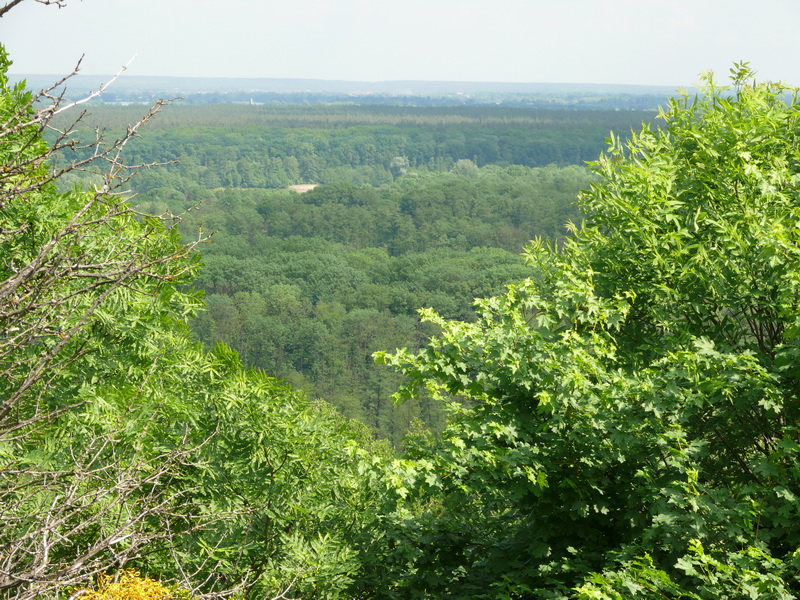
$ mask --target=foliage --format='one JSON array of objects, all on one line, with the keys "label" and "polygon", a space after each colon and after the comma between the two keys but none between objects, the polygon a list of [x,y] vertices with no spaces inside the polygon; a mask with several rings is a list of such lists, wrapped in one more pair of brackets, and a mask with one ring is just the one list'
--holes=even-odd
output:
[{"label": "foliage", "polygon": [[[671,100],[659,131],[645,127],[625,145],[612,133],[609,150],[593,167],[599,179],[580,197],[585,223],[559,242],[536,240],[525,251],[531,276],[477,303],[474,316],[422,311],[436,336],[425,346],[377,355],[408,377],[398,399],[436,398],[450,418],[440,436],[416,424],[401,458],[371,439],[371,432],[260,371],[244,368],[236,352],[220,342],[208,351],[192,340],[186,320],[202,306],[191,284],[199,266],[193,243],[184,246],[171,222],[135,213],[118,189],[126,171],[122,151],[149,114],[115,143],[97,139],[81,149],[68,125],[48,145],[41,136],[68,106],[52,89],[36,97],[7,83],[5,51],[0,49],[0,560],[0,594],[16,600],[76,593],[93,597],[240,596],[247,598],[359,598],[790,599],[800,595],[800,481],[799,344],[800,334],[799,98],[778,84],[753,84],[747,64],[734,64],[730,91],[708,79],[702,95]],[[374,347],[413,332],[418,346],[427,333],[405,314],[387,314],[386,303],[404,310],[432,283],[449,289],[431,305],[475,291],[458,276],[470,261],[514,270],[500,251],[484,250],[455,232],[471,219],[490,221],[514,202],[480,203],[475,189],[515,177],[565,172],[478,166],[455,139],[450,173],[425,175],[392,146],[386,190],[331,184],[300,199],[286,194],[258,197],[203,193],[219,205],[214,217],[234,230],[204,277],[218,287],[208,299],[213,318],[200,323],[211,339],[220,323],[240,328],[244,351],[290,354],[300,370],[332,330],[351,332],[344,357],[361,366]],[[364,244],[370,233],[337,231],[337,225],[371,213],[396,217],[397,235],[382,248]],[[258,246],[279,252],[282,263],[242,266]],[[287,166],[313,174],[323,167],[311,151]],[[319,237],[302,238],[301,228],[312,220],[335,223]],[[75,170],[97,166],[90,184],[66,185]],[[186,203],[197,187],[179,193],[150,201]],[[366,375],[363,380],[379,392],[392,380]],[[282,325],[276,344],[253,347]],[[446,242],[414,252],[424,238]],[[253,170],[243,159],[229,177]],[[117,570],[117,583],[99,574]],[[263,239],[266,227],[281,234]]]},{"label": "foliage", "polygon": [[[179,583],[189,594],[279,597],[291,592],[309,598],[339,599],[361,567],[355,547],[371,524],[373,491],[357,475],[364,462],[385,451],[326,405],[313,403],[265,374],[245,369],[234,351],[221,344],[209,353],[191,339],[186,321],[201,307],[199,294],[190,287],[199,263],[194,242],[184,245],[171,222],[137,214],[119,191],[126,169],[119,152],[146,118],[131,126],[126,137],[114,142],[94,141],[94,155],[105,159],[92,187],[75,186],[59,192],[58,180],[79,168],[96,167],[102,163],[63,163],[62,149],[73,146],[69,127],[53,146],[43,143],[42,133],[69,104],[50,90],[37,96],[7,84],[5,51],[0,48],[0,398],[0,592],[5,599],[28,600],[87,585],[97,573],[134,568],[168,585]],[[137,579],[134,588],[158,588]]]},{"label": "foliage", "polygon": [[776,83],[753,84],[747,65],[734,65],[732,90],[718,87],[709,76],[702,95],[670,100],[660,131],[645,128],[625,145],[613,135],[608,152],[593,166],[600,179],[580,200],[587,221],[558,247],[536,242],[526,252],[533,275],[502,295],[479,302],[480,316],[475,323],[447,321],[430,312],[425,315],[443,330],[423,351],[379,355],[379,360],[397,366],[409,379],[399,398],[413,398],[421,388],[441,397],[451,418],[440,440],[416,445],[397,476],[405,497],[389,526],[395,582],[384,597],[501,598],[795,598],[800,590],[797,574],[798,528],[798,321],[800,231],[797,97]]},{"label": "foliage", "polygon": [[[522,278],[528,272],[518,251],[528,239],[539,236],[557,237],[566,221],[576,215],[572,201],[579,189],[588,187],[591,177],[585,168],[474,167],[474,176],[466,177],[452,173],[410,173],[382,189],[345,183],[323,185],[303,195],[288,191],[224,190],[210,193],[199,208],[186,215],[182,228],[189,240],[199,228],[217,230],[212,243],[204,245],[204,269],[196,283],[205,290],[208,309],[193,321],[193,330],[208,347],[221,340],[236,348],[245,363],[284,378],[311,395],[327,399],[348,416],[362,420],[377,434],[398,444],[415,417],[436,429],[441,428],[442,412],[425,398],[394,410],[389,395],[401,383],[398,375],[375,365],[370,355],[377,350],[402,347],[419,348],[433,329],[419,322],[415,309],[426,305],[449,317],[473,319],[472,299],[499,292],[506,283]],[[192,200],[181,196],[160,204],[143,201],[141,210],[183,212]]]},{"label": "foliage", "polygon": [[[9,88],[5,73],[9,63],[5,51],[0,48],[0,222],[0,396],[0,508],[4,525],[0,531],[0,589],[16,598],[33,597],[55,585],[71,585],[99,570],[124,562],[161,535],[145,524],[159,522],[173,511],[178,515],[179,492],[157,485],[187,456],[189,445],[144,449],[131,431],[147,426],[144,417],[159,401],[145,396],[124,424],[113,417],[115,407],[123,415],[153,376],[152,360],[162,348],[153,336],[195,311],[196,294],[179,291],[176,285],[194,272],[197,262],[190,254],[192,246],[180,245],[176,231],[169,232],[156,219],[138,221],[113,187],[124,167],[118,156],[127,138],[108,144],[98,139],[95,153],[109,162],[108,171],[99,175],[104,185],[91,191],[74,190],[58,195],[53,183],[63,172],[84,166],[76,163],[63,170],[47,168],[57,150],[70,143],[66,136],[50,147],[42,142],[41,133],[55,113],[66,108],[61,97],[35,112],[34,101],[43,99],[25,92],[22,84]],[[147,373],[138,383],[125,376],[136,369]],[[150,114],[129,129],[130,137]]]}]

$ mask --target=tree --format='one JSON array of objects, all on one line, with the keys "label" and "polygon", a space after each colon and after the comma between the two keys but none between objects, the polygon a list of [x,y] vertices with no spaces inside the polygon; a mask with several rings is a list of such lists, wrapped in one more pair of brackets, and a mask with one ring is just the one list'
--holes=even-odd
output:
[{"label": "tree", "polygon": [[800,590],[796,576],[800,544],[797,496],[800,492],[799,450],[800,212],[796,199],[800,173],[796,150],[800,131],[797,95],[779,84],[749,82],[753,74],[745,63],[732,68],[733,89],[718,87],[710,75],[699,96],[671,99],[658,129],[645,128],[625,143],[612,135],[608,152],[593,166],[600,179],[580,200],[586,219],[558,248],[538,241],[526,249],[532,276],[498,296],[480,301],[477,323],[450,322],[428,313],[444,330],[422,352],[378,355],[410,377],[399,397],[408,398],[424,387],[448,403],[451,419],[440,441],[417,444],[400,470],[406,505],[400,508],[391,533],[398,585],[407,596],[615,599],[630,598],[795,598]]},{"label": "tree", "polygon": [[[107,144],[101,137],[94,141],[94,159],[59,166],[59,153],[80,146],[70,138],[71,129],[58,131],[54,145],[46,145],[42,138],[54,117],[72,106],[53,88],[32,96],[20,85],[9,87],[6,73],[9,63],[5,50],[0,49],[0,332],[0,397],[0,502],[4,524],[0,536],[0,589],[16,598],[33,597],[53,587],[72,584],[111,565],[120,565],[162,535],[146,525],[167,517],[181,495],[173,489],[157,487],[191,451],[191,444],[146,451],[138,444],[114,445],[119,438],[131,442],[131,430],[141,423],[143,403],[123,426],[110,418],[111,406],[124,413],[123,389],[132,402],[155,375],[155,364],[146,364],[159,350],[150,347],[153,331],[194,312],[199,302],[193,293],[179,292],[175,285],[194,273],[198,261],[191,255],[195,243],[185,245],[156,218],[138,219],[119,192],[125,180],[121,151],[142,124],[160,109],[159,103],[121,139]],[[92,167],[102,176],[102,185],[58,193],[55,182],[66,174]],[[142,370],[146,374],[138,379],[121,375]]]},{"label": "tree", "polygon": [[[191,338],[186,320],[202,308],[198,293],[190,287],[199,263],[195,248],[205,238],[182,242],[172,219],[142,215],[132,209],[123,190],[129,172],[122,150],[162,102],[116,141],[94,139],[87,159],[66,160],[86,149],[72,136],[76,124],[58,130],[53,119],[81,102],[68,102],[54,87],[37,95],[8,84],[6,51],[0,47],[0,446],[0,597],[18,600],[75,593],[102,572],[131,568],[205,596],[285,597],[291,592],[310,598],[340,598],[360,567],[354,545],[370,519],[371,490],[357,477],[369,440],[322,404],[315,404],[264,373],[244,369],[235,352],[220,344],[208,353]],[[80,177],[68,191],[59,191],[59,180],[88,168],[95,173],[88,187]],[[48,131],[56,136],[52,145],[42,139]],[[1,15],[18,2],[0,8]]]},{"label": "tree", "polygon": [[410,167],[410,163],[407,157],[403,156],[397,156],[392,158],[389,164],[389,169],[395,179],[407,173]]},{"label": "tree", "polygon": [[480,172],[478,167],[472,160],[466,159],[458,159],[455,163],[452,169],[453,172],[464,177],[477,177]]}]

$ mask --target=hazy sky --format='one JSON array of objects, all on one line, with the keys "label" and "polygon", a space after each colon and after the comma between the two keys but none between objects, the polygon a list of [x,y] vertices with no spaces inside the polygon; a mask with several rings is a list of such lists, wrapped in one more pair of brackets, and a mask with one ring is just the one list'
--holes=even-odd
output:
[{"label": "hazy sky", "polygon": [[409,79],[414,80],[657,84],[675,86],[696,84],[699,72],[711,69],[725,77],[733,60],[749,60],[761,77],[800,85],[800,0],[210,0],[69,0],[63,10],[26,0],[0,20],[0,38],[15,61],[11,73],[54,74],[68,72],[80,56],[85,53],[84,74],[110,74],[136,54],[129,73],[139,75],[305,78],[376,81]]}]

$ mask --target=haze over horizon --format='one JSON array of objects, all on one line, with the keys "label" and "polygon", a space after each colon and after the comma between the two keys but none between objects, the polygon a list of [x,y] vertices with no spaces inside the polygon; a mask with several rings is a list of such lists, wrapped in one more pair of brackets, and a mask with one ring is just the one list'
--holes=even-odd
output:
[{"label": "haze over horizon", "polygon": [[127,74],[144,76],[315,79],[333,81],[425,81],[523,83],[571,83],[688,86],[698,82],[698,73],[713,69],[723,82],[733,61],[748,60],[761,78],[800,84],[800,39],[793,30],[800,17],[800,4],[793,0],[762,0],[755,15],[750,1],[732,0],[723,4],[709,0],[675,0],[665,3],[625,0],[573,0],[556,3],[537,0],[497,0],[491,4],[472,0],[412,0],[392,5],[361,0],[297,0],[291,4],[229,0],[223,4],[209,0],[68,1],[63,10],[28,0],[0,19],[0,37],[13,62],[11,74],[57,74],[70,72],[83,54],[82,74],[111,75],[136,54]]}]

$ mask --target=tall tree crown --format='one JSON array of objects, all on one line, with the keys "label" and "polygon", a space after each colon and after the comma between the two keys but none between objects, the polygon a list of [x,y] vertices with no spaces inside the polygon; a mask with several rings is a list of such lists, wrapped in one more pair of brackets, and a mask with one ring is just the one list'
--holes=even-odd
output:
[{"label": "tall tree crown", "polygon": [[579,198],[587,219],[558,247],[535,241],[526,252],[533,275],[498,297],[478,301],[481,317],[474,323],[447,321],[427,312],[444,332],[420,353],[380,354],[378,360],[397,366],[410,379],[397,398],[412,397],[420,387],[450,399],[451,421],[438,443],[418,446],[405,490],[425,516],[416,524],[444,546],[426,545],[408,564],[429,565],[438,576],[411,577],[410,588],[433,593],[514,597],[603,599],[640,598],[792,598],[798,589],[794,575],[800,538],[797,522],[799,422],[798,403],[798,306],[800,275],[800,227],[797,95],[780,84],[754,83],[747,64],[736,64],[731,89],[719,87],[710,76],[698,96],[679,95],[661,112],[662,126],[643,129],[626,142],[611,136],[609,150],[592,167],[601,178]]}]

